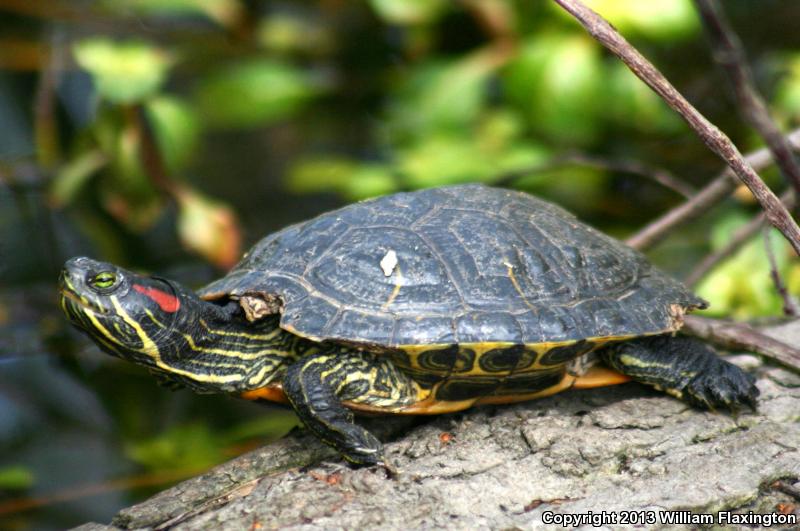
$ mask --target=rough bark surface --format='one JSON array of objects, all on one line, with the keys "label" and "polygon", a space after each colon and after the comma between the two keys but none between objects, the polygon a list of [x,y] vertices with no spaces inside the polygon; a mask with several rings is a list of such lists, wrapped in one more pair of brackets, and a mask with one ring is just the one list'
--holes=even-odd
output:
[{"label": "rough bark surface", "polygon": [[[800,488],[800,375],[765,365],[751,355],[732,356],[731,360],[757,373],[761,394],[758,413],[743,412],[736,416],[695,410],[674,399],[633,383],[604,389],[566,392],[546,399],[510,406],[480,408],[463,413],[424,419],[371,419],[372,428],[388,437],[385,449],[401,473],[390,479],[382,469],[353,469],[343,464],[334,453],[300,431],[167,490],[142,503],[120,511],[110,526],[86,523],[81,530],[154,528],[199,529],[395,529],[420,528],[474,529],[530,529],[542,522],[542,512],[575,513],[630,510],[689,510],[702,513],[724,510],[765,512],[792,511],[800,515],[799,501],[771,486],[777,479]],[[771,329],[769,333],[792,344],[800,344],[800,321]]]}]

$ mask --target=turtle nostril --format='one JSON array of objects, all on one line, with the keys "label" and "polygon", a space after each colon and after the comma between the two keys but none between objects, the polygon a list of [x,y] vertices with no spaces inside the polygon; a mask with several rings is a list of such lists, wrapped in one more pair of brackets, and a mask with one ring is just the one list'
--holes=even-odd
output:
[{"label": "turtle nostril", "polygon": [[67,260],[64,265],[63,270],[64,274],[68,276],[72,275],[73,276],[78,277],[89,268],[93,261],[86,257],[74,257]]}]

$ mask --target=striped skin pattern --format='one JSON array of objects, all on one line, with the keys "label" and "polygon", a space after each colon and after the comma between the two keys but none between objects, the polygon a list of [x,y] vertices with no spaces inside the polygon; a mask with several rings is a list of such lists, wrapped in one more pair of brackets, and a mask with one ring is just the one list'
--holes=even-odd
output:
[{"label": "striped skin pattern", "polygon": [[[283,331],[278,327],[276,318],[265,319],[255,324],[241,322],[238,327],[233,315],[239,307],[234,304],[224,307],[206,303],[178,285],[164,280],[144,278],[111,265],[84,259],[77,259],[67,265],[61,279],[62,288],[61,307],[72,323],[85,332],[107,353],[142,365],[166,379],[201,392],[237,393],[271,385],[278,379],[287,366],[299,357],[320,349],[318,345]],[[87,286],[87,280],[98,271],[115,270],[119,284],[113,293],[98,293]],[[180,300],[182,306],[173,313],[163,311],[158,301],[132,286],[145,286]]]}]

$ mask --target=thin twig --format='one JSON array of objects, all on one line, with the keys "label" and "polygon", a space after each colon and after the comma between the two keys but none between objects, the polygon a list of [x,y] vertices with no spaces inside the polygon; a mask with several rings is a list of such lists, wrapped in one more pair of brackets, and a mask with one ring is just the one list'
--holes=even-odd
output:
[{"label": "thin twig", "polygon": [[462,0],[461,3],[466,10],[472,14],[476,21],[493,41],[501,42],[509,44],[513,43],[517,40],[517,36],[512,6],[505,2],[498,2],[491,0]]},{"label": "thin twig", "polygon": [[723,11],[716,0],[694,0],[707,30],[715,61],[726,73],[734,92],[738,109],[746,122],[756,130],[769,148],[788,185],[800,196],[800,169],[789,144],[769,113],[767,106],[755,86],[751,72],[747,64],[740,40],[731,27]]},{"label": "thin twig", "polygon": [[[698,218],[712,207],[726,198],[735,190],[737,182],[731,168],[727,168],[696,195],[689,200],[669,211],[640,230],[625,241],[628,245],[640,250],[645,250],[652,247],[661,241],[676,228]],[[761,148],[749,154],[744,159],[758,171],[768,167],[772,162],[771,154],[768,148]],[[795,149],[800,149],[800,127],[787,135],[787,139]]]},{"label": "thin twig", "polygon": [[[660,242],[672,231],[679,226],[695,220],[729,195],[735,190],[737,182],[731,168],[727,168],[696,195],[686,202],[673,209],[647,225],[627,240],[627,244],[640,250],[645,250]],[[771,154],[768,148],[762,148],[747,155],[746,159],[754,168],[763,169],[769,166],[772,162]],[[800,129],[795,129],[787,137],[796,149],[800,149]]]},{"label": "thin twig", "polygon": [[794,486],[787,481],[783,480],[778,480],[771,484],[772,488],[790,496],[791,496],[800,501],[800,489]]},{"label": "thin twig", "polygon": [[750,190],[763,208],[770,223],[778,229],[790,243],[797,254],[800,255],[800,228],[774,193],[768,188],[755,171],[744,159],[736,147],[726,135],[710,122],[680,94],[658,70],[634,48],[604,19],[578,0],[553,0],[575,17],[593,37],[616,55],[641,79],[649,86],[674,110],[679,113],[707,146],[732,168],[738,177]]},{"label": "thin twig", "polygon": [[540,164],[505,173],[497,177],[493,182],[494,186],[509,186],[513,181],[530,174],[543,172],[568,166],[580,166],[600,169],[612,172],[626,173],[647,178],[687,198],[692,197],[696,191],[692,185],[669,172],[665,169],[646,165],[633,159],[610,159],[578,152],[569,152],[554,157]]},{"label": "thin twig", "polygon": [[687,198],[691,197],[697,192],[693,186],[664,169],[646,165],[635,160],[617,159],[608,159],[580,153],[568,153],[561,157],[557,157],[555,161],[562,161],[566,164],[574,164],[616,172],[632,174],[648,178],[677,193]]},{"label": "thin twig", "polygon": [[696,336],[716,344],[724,348],[734,350],[746,350],[761,355],[794,372],[800,372],[800,350],[781,341],[765,334],[747,324],[724,321],[692,315],[684,318],[684,330]]},{"label": "thin twig", "polygon": [[772,247],[772,243],[770,237],[770,232],[766,227],[762,230],[764,241],[764,245],[770,266],[770,275],[776,291],[783,301],[783,311],[786,316],[795,316],[798,314],[796,305],[788,291],[781,277],[778,267],[777,261]]},{"label": "thin twig", "polygon": [[132,125],[140,138],[140,155],[142,164],[148,176],[155,187],[168,195],[172,196],[176,195],[176,186],[170,178],[163,155],[158,145],[152,125],[142,104],[125,107],[126,117]]},{"label": "thin twig", "polygon": [[55,88],[58,82],[56,66],[50,62],[42,61],[43,66],[40,70],[38,82],[36,87],[33,107],[35,136],[36,140],[36,152],[39,164],[44,168],[52,170],[60,160],[60,154],[58,132],[58,124],[55,109]]},{"label": "thin twig", "polygon": [[[684,280],[686,284],[693,286],[699,282],[705,275],[719,263],[733,255],[761,229],[765,225],[766,217],[763,212],[735,231],[729,242],[723,247],[717,251],[706,256],[687,276]],[[793,209],[796,203],[793,191],[789,190],[782,195],[781,199],[788,209]]]}]

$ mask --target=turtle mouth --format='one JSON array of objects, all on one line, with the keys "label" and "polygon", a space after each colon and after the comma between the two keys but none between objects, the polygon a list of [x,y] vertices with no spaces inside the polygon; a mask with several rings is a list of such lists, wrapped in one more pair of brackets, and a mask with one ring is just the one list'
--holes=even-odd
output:
[{"label": "turtle mouth", "polygon": [[59,279],[60,294],[62,299],[62,306],[68,304],[77,309],[84,310],[89,310],[96,313],[107,314],[107,310],[94,303],[90,300],[78,294],[74,287],[73,287],[64,273],[62,272]]}]

